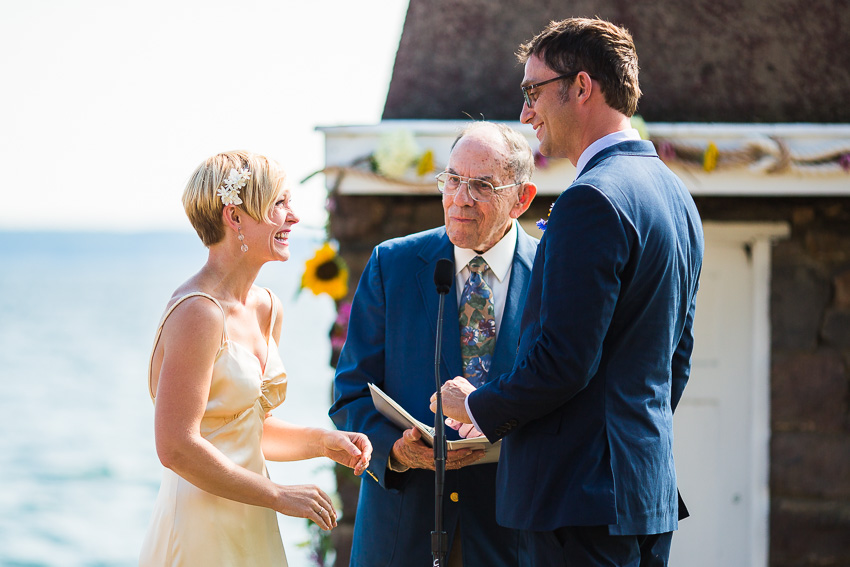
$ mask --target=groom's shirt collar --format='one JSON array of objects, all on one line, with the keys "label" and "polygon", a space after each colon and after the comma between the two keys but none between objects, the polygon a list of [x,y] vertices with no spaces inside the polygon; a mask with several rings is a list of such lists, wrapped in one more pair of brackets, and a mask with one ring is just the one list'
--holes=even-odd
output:
[{"label": "groom's shirt collar", "polygon": [[602,137],[597,140],[588,146],[581,155],[576,165],[576,178],[580,175],[591,159],[597,154],[605,149],[619,143],[626,141],[632,141],[641,139],[639,132],[635,129],[629,129],[615,132]]}]

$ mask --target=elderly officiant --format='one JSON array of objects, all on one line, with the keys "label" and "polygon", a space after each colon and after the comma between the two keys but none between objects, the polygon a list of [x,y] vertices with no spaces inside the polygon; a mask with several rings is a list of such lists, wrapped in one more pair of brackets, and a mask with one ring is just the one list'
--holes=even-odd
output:
[{"label": "elderly officiant", "polygon": [[[534,167],[533,154],[525,138],[505,125],[475,121],[455,139],[446,169],[436,179],[444,211],[445,226],[384,242],[374,249],[354,296],[347,339],[340,356],[335,379],[334,402],[329,414],[338,427],[367,434],[373,445],[372,465],[362,481],[354,531],[351,566],[423,567],[432,565],[430,535],[434,525],[434,455],[415,429],[403,431],[376,411],[367,385],[373,382],[421,422],[434,423],[428,400],[434,390],[434,357],[438,297],[432,281],[438,259],[453,259],[456,272],[445,308],[442,348],[441,377],[463,375],[478,385],[511,369],[515,359],[520,317],[537,242],[519,226],[517,219],[527,210],[538,190],[530,180]],[[496,463],[477,464],[484,452],[464,449],[447,452],[443,524],[449,541],[448,565],[515,567],[524,553],[517,531],[498,526],[494,517]],[[450,439],[458,434],[449,429]]]}]

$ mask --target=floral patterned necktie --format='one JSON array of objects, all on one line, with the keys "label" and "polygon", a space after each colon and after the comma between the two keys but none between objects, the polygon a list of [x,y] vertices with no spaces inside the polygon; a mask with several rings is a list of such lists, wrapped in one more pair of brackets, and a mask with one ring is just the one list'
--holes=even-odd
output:
[{"label": "floral patterned necktie", "polygon": [[482,276],[489,267],[481,256],[476,256],[468,264],[471,273],[463,289],[459,307],[459,318],[463,367],[463,374],[474,386],[479,387],[486,382],[493,356],[496,339],[496,330],[492,289],[488,285]]}]

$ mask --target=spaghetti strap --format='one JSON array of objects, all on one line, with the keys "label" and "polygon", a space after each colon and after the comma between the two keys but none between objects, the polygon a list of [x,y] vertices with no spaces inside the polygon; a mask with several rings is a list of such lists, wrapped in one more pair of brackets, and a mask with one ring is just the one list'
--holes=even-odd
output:
[{"label": "spaghetti strap", "polygon": [[215,303],[219,308],[222,314],[223,330],[221,343],[222,347],[228,340],[226,317],[223,307],[215,298],[210,295],[203,292],[192,292],[181,297],[168,308],[159,323],[149,360],[148,371],[148,381],[149,393],[152,400],[155,400],[155,394],[152,389],[151,378],[152,363],[156,348],[161,337],[163,327],[167,319],[177,306],[187,299],[192,297],[199,296],[207,298]]},{"label": "spaghetti strap", "polygon": [[271,339],[274,328],[276,320],[277,308],[277,301],[276,297],[272,291],[268,288],[263,288],[269,293],[271,300],[271,312],[270,323],[268,333],[269,338]]}]

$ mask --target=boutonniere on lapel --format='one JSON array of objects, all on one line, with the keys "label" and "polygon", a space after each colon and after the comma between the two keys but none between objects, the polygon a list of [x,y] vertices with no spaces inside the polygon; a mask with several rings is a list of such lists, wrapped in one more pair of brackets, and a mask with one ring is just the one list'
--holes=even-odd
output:
[{"label": "boutonniere on lapel", "polygon": [[549,210],[545,219],[541,218],[536,222],[536,226],[542,231],[545,231],[548,223],[548,219],[551,214],[552,209],[554,205],[554,203],[552,203],[549,208]]}]

